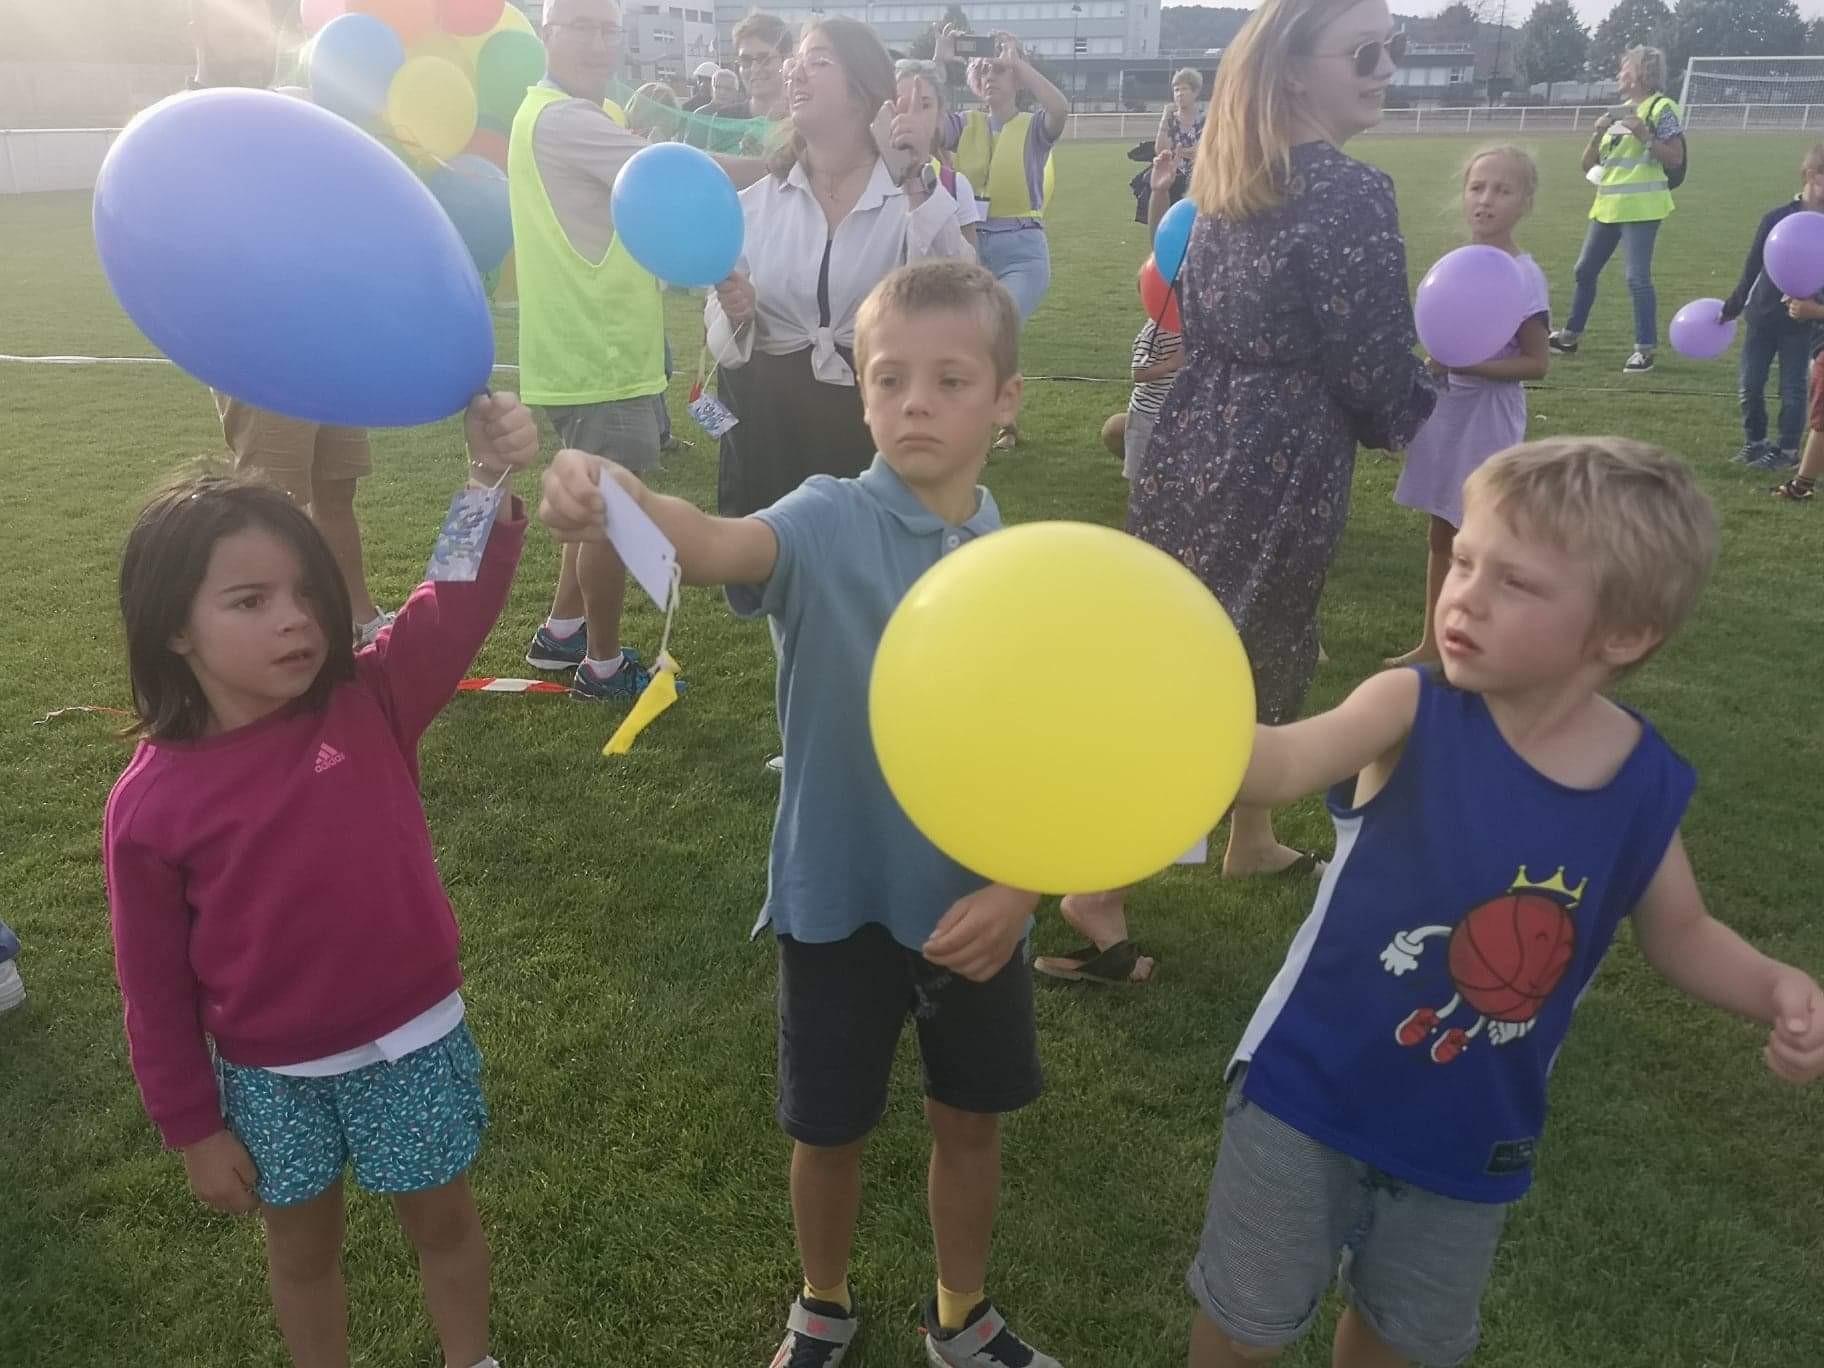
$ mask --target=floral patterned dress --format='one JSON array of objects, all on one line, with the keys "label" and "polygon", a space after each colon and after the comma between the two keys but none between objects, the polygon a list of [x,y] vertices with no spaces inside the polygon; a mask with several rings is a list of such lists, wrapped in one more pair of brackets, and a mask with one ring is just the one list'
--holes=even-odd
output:
[{"label": "floral patterned dress", "polygon": [[1240,224],[1200,214],[1180,275],[1185,361],[1164,404],[1131,491],[1129,531],[1185,563],[1207,585],[1233,619],[1252,661],[1260,720],[1277,724],[1296,718],[1315,670],[1318,602],[1346,520],[1356,446],[1402,448],[1431,413],[1437,397],[1417,356],[1403,244],[1391,178],[1322,142],[1295,147],[1286,204]]}]

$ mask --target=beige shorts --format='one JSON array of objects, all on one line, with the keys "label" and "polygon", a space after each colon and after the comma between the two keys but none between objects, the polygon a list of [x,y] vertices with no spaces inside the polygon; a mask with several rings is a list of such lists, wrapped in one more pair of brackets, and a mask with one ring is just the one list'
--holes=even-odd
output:
[{"label": "beige shorts", "polygon": [[214,395],[226,443],[233,454],[236,473],[261,474],[289,493],[301,506],[311,503],[315,481],[351,481],[372,473],[372,458],[366,429],[325,425],[281,416],[218,393]]}]

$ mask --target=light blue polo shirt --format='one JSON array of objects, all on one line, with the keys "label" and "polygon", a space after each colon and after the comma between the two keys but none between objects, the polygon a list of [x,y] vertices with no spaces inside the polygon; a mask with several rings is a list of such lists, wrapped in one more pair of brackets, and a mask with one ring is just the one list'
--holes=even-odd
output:
[{"label": "light blue polo shirt", "polygon": [[[875,652],[889,618],[915,581],[945,554],[1001,526],[999,511],[987,489],[978,487],[976,513],[958,527],[930,512],[878,454],[870,468],[854,480],[816,476],[756,516],[773,529],[780,549],[771,579],[761,586],[729,586],[728,599],[739,616],[772,616],[782,636],[777,695],[785,759],[780,803],[772,840],[767,899],[753,933],[771,923],[775,933],[807,942],[841,941],[869,922],[884,925],[901,945],[918,951],[951,904],[988,883],[939,852],[911,823],[889,790],[876,758],[868,720],[869,680]],[[960,688],[968,662],[951,661],[930,681],[933,689]]]}]

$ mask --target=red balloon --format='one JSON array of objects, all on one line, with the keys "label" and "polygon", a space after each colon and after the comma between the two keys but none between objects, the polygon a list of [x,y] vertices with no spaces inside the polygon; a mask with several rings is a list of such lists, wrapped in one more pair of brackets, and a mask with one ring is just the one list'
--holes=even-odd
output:
[{"label": "red balloon", "polygon": [[1183,332],[1178,296],[1160,275],[1153,257],[1149,255],[1139,272],[1138,281],[1139,294],[1147,315],[1163,329],[1175,333]]},{"label": "red balloon", "polygon": [[509,143],[507,137],[490,129],[479,128],[464,151],[481,157],[505,172],[507,168]]},{"label": "red balloon", "polygon": [[491,33],[500,20],[504,6],[504,0],[435,0],[436,21],[444,31],[454,36],[471,37]]},{"label": "red balloon", "polygon": [[395,32],[404,46],[409,48],[433,28],[436,19],[434,0],[348,0],[347,11],[368,14],[384,23]]}]

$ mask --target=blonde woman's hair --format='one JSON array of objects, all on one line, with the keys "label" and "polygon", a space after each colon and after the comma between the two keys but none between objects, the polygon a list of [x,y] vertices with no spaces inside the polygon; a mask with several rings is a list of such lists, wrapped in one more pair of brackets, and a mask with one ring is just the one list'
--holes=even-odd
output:
[{"label": "blonde woman's hair", "polygon": [[1203,86],[1203,78],[1200,72],[1193,68],[1188,67],[1180,69],[1173,73],[1170,84],[1174,88],[1181,84],[1187,84],[1196,92],[1201,93]]},{"label": "blonde woman's hair", "polygon": [[1623,54],[1623,61],[1630,59],[1636,61],[1641,81],[1647,88],[1649,93],[1657,93],[1663,89],[1666,77],[1666,57],[1664,51],[1656,47],[1642,45],[1627,48]]},{"label": "blonde woman's hair", "polygon": [[1801,163],[1801,175],[1824,170],[1824,141],[1813,145],[1808,151]]},{"label": "blonde woman's hair", "polygon": [[1312,53],[1317,36],[1329,22],[1359,0],[1263,0],[1222,55],[1210,97],[1206,123],[1193,166],[1190,194],[1199,211],[1235,221],[1253,218],[1285,202],[1296,108],[1287,80],[1290,61]]},{"label": "blonde woman's hair", "polygon": [[1693,610],[1717,553],[1718,534],[1715,510],[1686,465],[1662,449],[1625,437],[1561,437],[1524,443],[1493,456],[1470,475],[1463,488],[1464,508],[1487,508],[1524,536],[1540,539],[1596,567],[1598,626],[1611,629],[1652,628],[1660,641],[1628,669],[1636,668],[1675,632]]}]

